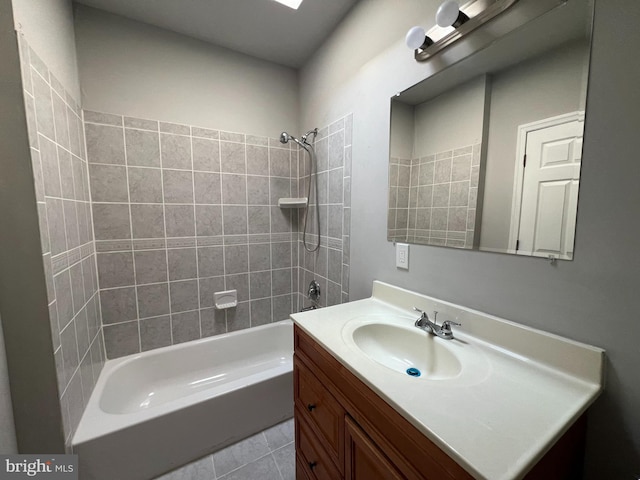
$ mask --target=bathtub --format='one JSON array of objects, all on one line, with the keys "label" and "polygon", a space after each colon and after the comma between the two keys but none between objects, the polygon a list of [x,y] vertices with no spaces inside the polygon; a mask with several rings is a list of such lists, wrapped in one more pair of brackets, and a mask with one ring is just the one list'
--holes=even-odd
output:
[{"label": "bathtub", "polygon": [[293,326],[290,320],[271,324],[107,361],[101,373],[72,441],[74,453],[78,453],[80,477],[84,480],[126,480],[149,479],[215,451],[293,416]]}]

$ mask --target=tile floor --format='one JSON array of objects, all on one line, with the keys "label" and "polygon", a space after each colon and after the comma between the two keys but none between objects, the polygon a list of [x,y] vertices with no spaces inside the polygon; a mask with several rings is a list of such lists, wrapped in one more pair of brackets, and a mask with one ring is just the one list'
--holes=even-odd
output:
[{"label": "tile floor", "polygon": [[290,419],[230,446],[155,479],[157,480],[295,480],[294,420]]}]

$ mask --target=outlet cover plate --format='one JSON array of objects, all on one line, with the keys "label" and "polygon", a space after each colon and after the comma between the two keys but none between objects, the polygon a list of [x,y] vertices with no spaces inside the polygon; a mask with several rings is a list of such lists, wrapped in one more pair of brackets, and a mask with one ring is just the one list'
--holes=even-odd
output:
[{"label": "outlet cover plate", "polygon": [[403,243],[396,243],[396,267],[402,269],[409,270],[409,244]]}]

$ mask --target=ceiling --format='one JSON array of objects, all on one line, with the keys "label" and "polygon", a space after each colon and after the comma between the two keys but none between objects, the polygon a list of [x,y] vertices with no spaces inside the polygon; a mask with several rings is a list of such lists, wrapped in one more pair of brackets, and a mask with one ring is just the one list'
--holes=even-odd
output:
[{"label": "ceiling", "polygon": [[300,68],[323,42],[358,0],[304,0],[297,11],[270,0],[74,0],[79,3],[169,30],[286,66]]}]

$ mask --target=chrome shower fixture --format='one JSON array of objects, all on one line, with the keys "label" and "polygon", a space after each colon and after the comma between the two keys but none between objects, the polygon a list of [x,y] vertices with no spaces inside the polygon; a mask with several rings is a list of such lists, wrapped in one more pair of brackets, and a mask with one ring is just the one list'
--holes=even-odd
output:
[{"label": "chrome shower fixture", "polygon": [[282,132],[279,139],[282,144],[286,144],[290,141],[293,141],[299,145],[306,150],[308,146],[311,146],[311,143],[307,141],[309,135],[313,134],[313,140],[317,135],[318,129],[316,128],[309,131],[305,134],[301,136],[301,141],[292,135],[291,135],[286,132]]},{"label": "chrome shower fixture", "polygon": [[304,138],[304,136],[302,142],[292,135],[291,135],[286,132],[282,132],[280,136],[280,141],[282,144],[286,144],[290,141],[294,141],[297,144],[304,149],[308,151],[308,146],[309,146]]},{"label": "chrome shower fixture", "polygon": [[[316,252],[320,247],[320,225],[319,202],[316,200],[315,205],[315,216],[317,231],[317,241],[315,247],[309,247],[306,239],[311,196],[312,178],[315,180],[315,190],[317,199],[317,184],[318,180],[317,173],[317,167],[314,147],[313,142],[318,133],[318,129],[314,128],[301,136],[301,140],[283,131],[280,135],[279,141],[283,144],[287,144],[289,141],[293,141],[308,153],[310,161],[310,172],[307,195],[306,206],[304,217],[303,236],[303,247],[309,252]],[[310,135],[314,135],[310,142],[308,139]]]},{"label": "chrome shower fixture", "polygon": [[314,302],[318,302],[321,295],[321,292],[320,285],[314,278],[310,283],[308,289],[308,298]]},{"label": "chrome shower fixture", "polygon": [[283,144],[287,144],[291,138],[291,136],[286,132],[282,132],[280,136],[280,142]]},{"label": "chrome shower fixture", "polygon": [[314,129],[309,131],[301,137],[303,143],[307,143],[308,145],[307,139],[309,136],[309,135],[313,134],[313,138],[312,141],[314,140],[318,133],[318,129],[316,128]]}]

